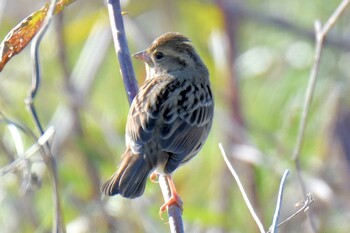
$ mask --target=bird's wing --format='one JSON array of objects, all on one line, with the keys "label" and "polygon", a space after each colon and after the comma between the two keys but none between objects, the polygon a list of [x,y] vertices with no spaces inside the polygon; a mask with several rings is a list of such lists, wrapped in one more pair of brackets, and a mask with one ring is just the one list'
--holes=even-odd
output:
[{"label": "bird's wing", "polygon": [[146,81],[133,101],[129,114],[126,129],[126,137],[127,143],[131,148],[134,153],[141,153],[144,145],[151,140],[157,140],[160,148],[164,151],[169,153],[170,156],[164,171],[169,173],[176,169],[180,164],[187,161],[199,151],[205,142],[211,126],[213,115],[213,108],[214,104],[209,84],[197,84],[177,80],[167,81],[168,79],[157,78]]},{"label": "bird's wing", "polygon": [[165,168],[165,172],[170,173],[176,169],[180,164],[187,161],[199,152],[207,137],[212,123],[214,102],[212,96],[209,84],[197,85],[193,83],[184,83],[178,91],[176,101],[166,102],[163,107],[163,111],[164,121],[160,129],[159,138],[160,147],[165,151],[170,152],[170,156]]},{"label": "bird's wing", "polygon": [[127,146],[130,146],[134,154],[143,153],[143,146],[151,140],[154,139],[154,133],[161,109],[162,101],[161,97],[159,93],[164,89],[168,82],[166,78],[159,77],[152,79],[146,80],[144,84],[140,88],[138,93],[135,97],[130,108],[126,126],[126,142]]}]

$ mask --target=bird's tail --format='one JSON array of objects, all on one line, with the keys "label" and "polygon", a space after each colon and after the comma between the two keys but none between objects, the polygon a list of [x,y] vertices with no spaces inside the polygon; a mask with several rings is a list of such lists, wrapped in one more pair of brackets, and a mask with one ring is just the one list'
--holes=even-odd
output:
[{"label": "bird's tail", "polygon": [[121,163],[118,169],[100,188],[102,193],[109,196],[120,194],[124,197],[129,198],[135,198],[141,196],[143,193],[145,188],[146,182],[148,176],[151,172],[153,168],[145,159],[142,155],[137,154],[133,154],[129,147],[123,154]]}]

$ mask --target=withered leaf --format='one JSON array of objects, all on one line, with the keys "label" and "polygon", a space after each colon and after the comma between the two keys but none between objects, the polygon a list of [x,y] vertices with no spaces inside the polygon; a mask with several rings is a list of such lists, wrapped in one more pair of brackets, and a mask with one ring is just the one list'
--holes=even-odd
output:
[{"label": "withered leaf", "polygon": [[[42,25],[50,5],[48,2],[42,8],[36,11],[30,15],[21,22],[16,26],[6,35],[4,39],[0,45],[0,73],[9,60],[14,56],[19,53],[25,48],[40,29]],[[61,12],[64,8],[76,0],[59,0],[56,5],[55,14]]]}]

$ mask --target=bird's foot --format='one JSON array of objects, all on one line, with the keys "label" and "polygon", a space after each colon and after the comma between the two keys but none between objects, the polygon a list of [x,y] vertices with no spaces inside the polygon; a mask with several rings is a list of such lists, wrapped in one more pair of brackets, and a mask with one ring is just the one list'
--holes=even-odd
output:
[{"label": "bird's foot", "polygon": [[154,183],[159,183],[158,179],[159,175],[160,174],[155,171],[153,171],[150,175],[150,181]]},{"label": "bird's foot", "polygon": [[181,210],[181,215],[183,211],[183,203],[179,195],[177,194],[174,183],[172,179],[171,175],[165,175],[168,182],[171,194],[171,195],[168,201],[167,201],[160,207],[159,214],[161,219],[163,220],[162,215],[163,212],[170,206],[176,204]]},{"label": "bird's foot", "polygon": [[183,212],[183,208],[182,203],[183,205],[181,198],[177,194],[172,196],[171,196],[169,200],[161,206],[159,211],[159,215],[162,220],[165,220],[162,217],[163,212],[165,212],[169,206],[176,204],[181,210],[181,214]]}]

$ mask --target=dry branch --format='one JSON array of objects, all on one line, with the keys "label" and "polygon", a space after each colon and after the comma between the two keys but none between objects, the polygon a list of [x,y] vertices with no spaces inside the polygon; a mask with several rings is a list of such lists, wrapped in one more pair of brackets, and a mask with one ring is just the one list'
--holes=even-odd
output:
[{"label": "dry branch", "polygon": [[[300,160],[300,156],[301,150],[304,140],[304,136],[310,109],[311,104],[315,89],[317,81],[317,76],[319,71],[319,67],[325,39],[330,30],[334,25],[349,4],[350,0],[343,0],[338,7],[327,21],[326,24],[322,27],[320,22],[318,21],[315,22],[315,34],[316,46],[315,50],[314,61],[310,74],[303,108],[302,113],[302,117],[300,122],[298,134],[292,157],[294,161],[299,181],[304,198],[307,198],[306,193],[307,193],[304,181],[302,175]],[[317,232],[313,217],[309,210],[308,212],[310,223],[311,228],[313,232]]]}]

